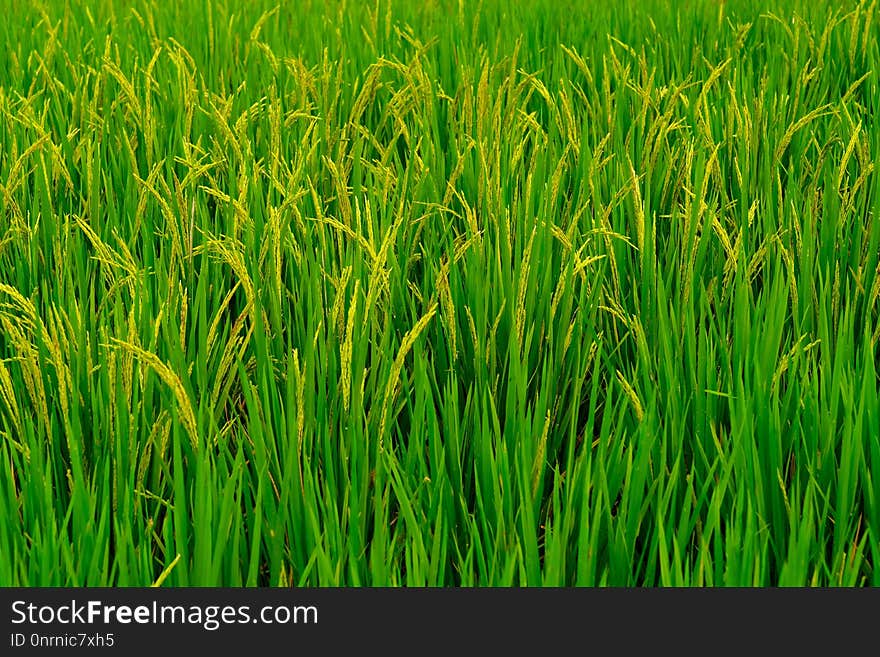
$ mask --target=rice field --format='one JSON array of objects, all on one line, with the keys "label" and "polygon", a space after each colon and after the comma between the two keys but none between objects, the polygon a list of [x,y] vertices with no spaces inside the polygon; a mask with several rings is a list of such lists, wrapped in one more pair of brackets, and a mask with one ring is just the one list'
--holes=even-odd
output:
[{"label": "rice field", "polygon": [[875,166],[880,156],[880,10],[877,0],[478,0],[247,0],[1,0],[0,46],[0,586],[877,586],[880,581],[880,181]]}]

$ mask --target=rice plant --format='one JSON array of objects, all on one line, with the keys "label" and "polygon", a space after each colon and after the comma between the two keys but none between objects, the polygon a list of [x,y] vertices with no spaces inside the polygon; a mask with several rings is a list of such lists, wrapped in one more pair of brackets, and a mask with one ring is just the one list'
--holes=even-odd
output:
[{"label": "rice plant", "polygon": [[880,10],[877,0],[533,0],[368,0],[192,0],[6,0],[0,36],[0,586],[874,586],[880,581],[880,179],[874,169],[880,153]]}]

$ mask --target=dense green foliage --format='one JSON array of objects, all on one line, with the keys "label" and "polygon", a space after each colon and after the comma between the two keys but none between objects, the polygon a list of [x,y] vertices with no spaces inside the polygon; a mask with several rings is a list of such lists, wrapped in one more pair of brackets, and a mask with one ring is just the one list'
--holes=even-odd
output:
[{"label": "dense green foliage", "polygon": [[633,0],[339,1],[4,0],[0,32],[0,585],[876,585],[880,584],[880,271],[880,179],[874,168],[880,154],[880,8],[877,1]]}]

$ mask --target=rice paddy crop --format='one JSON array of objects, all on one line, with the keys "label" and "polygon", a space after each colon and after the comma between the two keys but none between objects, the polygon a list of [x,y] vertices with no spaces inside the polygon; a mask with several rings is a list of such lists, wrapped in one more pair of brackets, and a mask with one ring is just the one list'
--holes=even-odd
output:
[{"label": "rice paddy crop", "polygon": [[880,584],[880,178],[874,168],[880,155],[880,10],[877,0],[533,0],[324,0],[191,0],[7,0],[0,31],[0,584],[34,586],[582,586],[860,586]]}]

